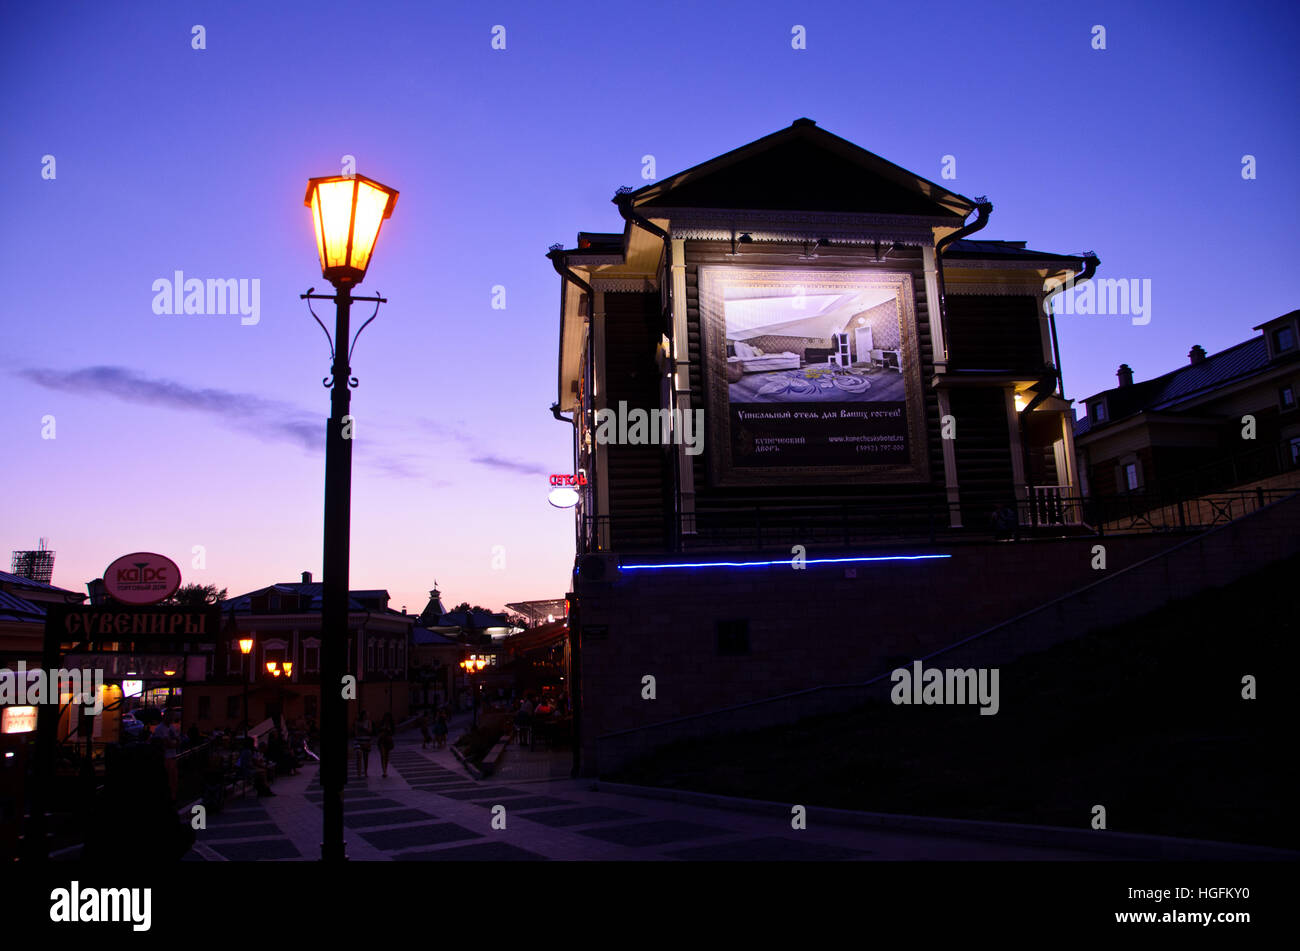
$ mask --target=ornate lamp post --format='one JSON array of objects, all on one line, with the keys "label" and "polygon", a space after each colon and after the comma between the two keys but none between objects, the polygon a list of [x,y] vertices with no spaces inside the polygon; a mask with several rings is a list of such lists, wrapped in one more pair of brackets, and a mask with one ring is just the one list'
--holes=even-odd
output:
[{"label": "ornate lamp post", "polygon": [[347,707],[342,691],[347,669],[351,456],[350,389],[358,384],[349,366],[356,338],[349,339],[350,306],[353,300],[373,301],[377,310],[357,331],[357,336],[374,317],[384,297],[352,297],[352,288],[363,280],[382,222],[390,216],[399,193],[362,175],[310,178],[304,203],[311,209],[322,274],[336,289],[335,295],[315,295],[311,287],[302,299],[333,300],[336,305],[335,331],[333,337],[312,311],[330,341],[332,370],[322,383],[331,390],[331,414],[327,424],[326,469],[324,501],[323,577],[321,639],[321,780],[324,794],[322,860],[346,861],[343,826],[343,795],[347,766]]}]

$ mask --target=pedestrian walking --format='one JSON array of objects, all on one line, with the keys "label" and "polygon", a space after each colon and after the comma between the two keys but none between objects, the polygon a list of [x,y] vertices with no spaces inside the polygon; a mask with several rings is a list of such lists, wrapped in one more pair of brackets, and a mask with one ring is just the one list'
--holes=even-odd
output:
[{"label": "pedestrian walking", "polygon": [[428,715],[426,712],[420,717],[419,726],[422,736],[422,749],[427,749],[432,739]]},{"label": "pedestrian walking", "polygon": [[385,714],[380,725],[378,735],[378,746],[381,760],[382,776],[386,778],[390,755],[394,745],[394,734],[395,728],[391,714]]},{"label": "pedestrian walking", "polygon": [[435,739],[435,749],[441,749],[445,748],[448,731],[448,723],[445,713],[440,711],[434,724],[433,730]]},{"label": "pedestrian walking", "polygon": [[356,720],[354,735],[354,747],[356,751],[357,775],[363,777],[368,776],[368,766],[373,734],[373,725],[367,715],[366,711],[362,710]]}]

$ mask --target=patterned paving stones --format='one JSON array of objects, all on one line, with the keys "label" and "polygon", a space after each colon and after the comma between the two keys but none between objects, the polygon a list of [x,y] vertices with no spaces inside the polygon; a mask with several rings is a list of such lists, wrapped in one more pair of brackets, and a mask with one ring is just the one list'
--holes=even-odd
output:
[{"label": "patterned paving stones", "polygon": [[704,838],[728,834],[731,830],[669,819],[635,824],[579,830],[580,834],[628,846],[646,847],[684,840]]},{"label": "patterned paving stones", "polygon": [[[573,805],[573,801],[546,796],[531,795],[520,798],[512,798],[503,800],[501,804],[506,806],[508,811],[512,812],[567,805]],[[495,804],[491,801],[482,801],[475,804],[484,808],[490,808]]]},{"label": "patterned paving stones", "polygon": [[[1091,854],[1030,845],[992,844],[974,839],[822,824],[812,819],[807,830],[791,830],[785,806],[759,813],[595,790],[590,782],[557,775],[563,766],[517,753],[513,772],[505,770],[484,783],[470,778],[448,750],[421,750],[419,736],[400,734],[387,778],[377,768],[366,777],[350,777],[343,793],[347,851],[353,861],[525,861],[548,860],[651,861],[802,861],[930,859],[1023,859],[1098,858]],[[185,860],[317,860],[320,852],[323,793],[314,763],[299,775],[278,779],[274,797],[236,799],[209,820],[209,828],[198,832],[196,846]]]},{"label": "patterned paving stones", "polygon": [[258,840],[246,842],[223,842],[212,844],[212,849],[231,861],[244,861],[301,858],[302,854],[289,840],[282,838],[277,839]]},{"label": "patterned paving stones", "polygon": [[404,825],[434,819],[438,817],[420,810],[408,808],[378,812],[365,813],[353,816],[345,816],[345,825],[353,828],[357,828]]},{"label": "patterned paving stones", "polygon": [[[624,810],[600,806],[581,806],[573,808],[528,813],[526,817],[529,821],[538,822],[551,827],[561,827],[626,819],[642,819],[642,815]],[[505,806],[510,809],[508,801]]]},{"label": "patterned paving stones", "polygon": [[545,856],[502,842],[484,842],[486,843],[458,846],[437,850],[404,852],[394,857],[398,861],[547,861]]},{"label": "patterned paving stones", "polygon": [[362,834],[363,838],[373,845],[386,851],[400,850],[421,845],[430,845],[451,841],[481,837],[480,834],[453,823],[438,823],[426,825],[413,825],[398,829],[376,831]]}]

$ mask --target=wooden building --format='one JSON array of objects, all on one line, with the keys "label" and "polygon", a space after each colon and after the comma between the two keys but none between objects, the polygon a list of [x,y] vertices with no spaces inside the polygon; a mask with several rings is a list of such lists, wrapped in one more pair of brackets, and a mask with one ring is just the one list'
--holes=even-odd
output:
[{"label": "wooden building", "polygon": [[[992,203],[956,194],[799,118],[789,127],[666,179],[615,195],[622,232],[580,232],[575,247],[554,246],[548,256],[562,280],[556,417],[574,426],[574,469],[585,476],[578,501],[574,675],[579,684],[586,771],[604,768],[593,760],[600,737],[878,668],[883,658],[918,646],[898,606],[907,599],[933,602],[934,584],[967,585],[951,568],[879,564],[842,598],[822,571],[791,572],[790,560],[834,553],[876,557],[903,551],[949,559],[949,542],[991,544],[990,524],[998,510],[1023,524],[1042,521],[1067,529],[1080,490],[1069,402],[1061,397],[1058,348],[1048,299],[1060,287],[1092,277],[1096,257],[1035,251],[1018,242],[974,239],[989,221]],[[1080,577],[1069,567],[1037,589],[974,593],[969,610],[949,613],[920,636],[941,640],[976,622]],[[654,703],[640,702],[639,678],[668,666],[676,677]],[[815,628],[823,624],[842,632],[845,615],[872,626],[876,636],[851,641]],[[756,567],[745,582],[709,570],[719,560]]]},{"label": "wooden building", "polygon": [[[861,517],[865,526],[884,513],[902,526],[985,527],[995,505],[1029,498],[1039,488],[1059,494],[1078,494],[1069,405],[1059,395],[1054,324],[1043,305],[1052,285],[1092,275],[1095,259],[1033,251],[1018,243],[966,239],[986,225],[992,205],[951,193],[801,119],[788,128],[718,158],[614,199],[626,223],[622,233],[580,233],[576,248],[550,252],[563,281],[557,413],[573,413],[577,468],[587,475],[579,507],[579,551],[679,550],[757,541],[760,530],[776,541],[824,521],[828,505]],[[760,402],[740,389],[766,375],[777,377],[750,389],[790,382],[797,389],[830,387],[831,399],[811,401],[844,412],[885,404],[894,416],[883,426],[854,422],[812,426],[788,418],[752,428],[736,406]],[[682,432],[654,447],[598,439],[596,412],[623,408],[705,414],[704,451],[691,452]],[[780,411],[806,403],[795,391]],[[841,538],[844,527],[837,518],[825,531]]]}]

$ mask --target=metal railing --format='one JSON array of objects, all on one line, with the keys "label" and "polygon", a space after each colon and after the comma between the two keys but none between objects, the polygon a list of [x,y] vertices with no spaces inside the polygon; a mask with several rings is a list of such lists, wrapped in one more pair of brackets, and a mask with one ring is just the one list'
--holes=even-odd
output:
[{"label": "metal railing", "polygon": [[1085,497],[1065,486],[1026,486],[1023,497],[1013,509],[1014,526],[995,519],[996,503],[951,502],[935,499],[886,499],[842,505],[758,506],[697,514],[691,533],[683,533],[675,545],[665,545],[665,516],[583,516],[581,521],[579,555],[597,551],[657,551],[790,549],[794,545],[849,548],[884,543],[926,544],[1011,538],[1201,531],[1245,516],[1298,491],[1295,487],[1215,492],[1193,499],[1178,499],[1156,491]]}]

